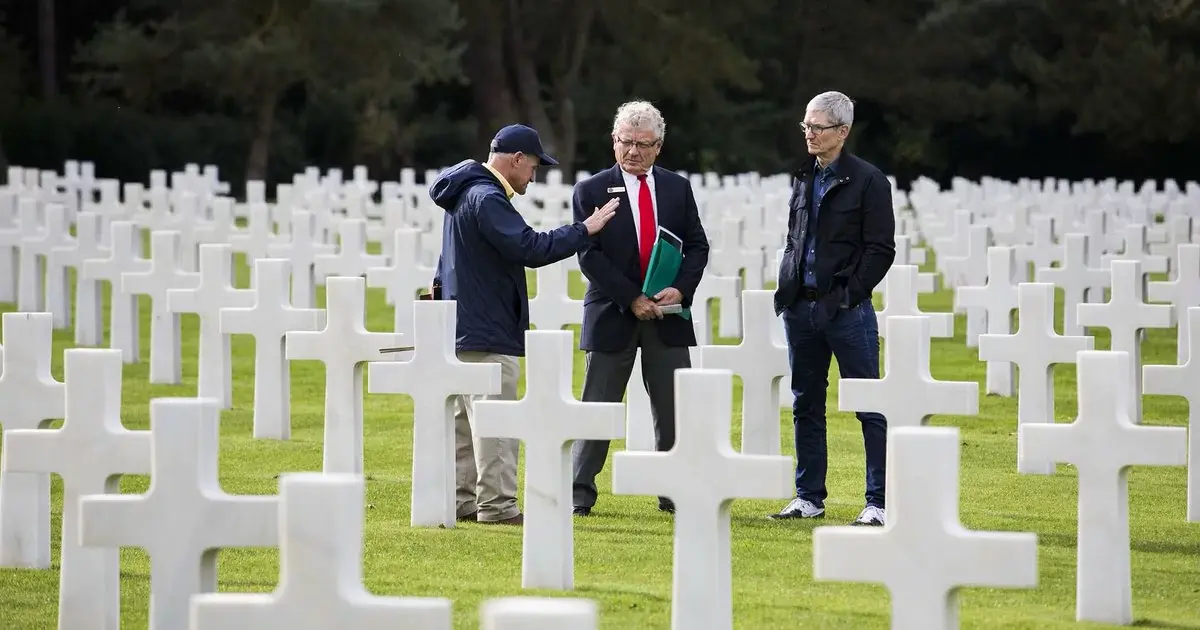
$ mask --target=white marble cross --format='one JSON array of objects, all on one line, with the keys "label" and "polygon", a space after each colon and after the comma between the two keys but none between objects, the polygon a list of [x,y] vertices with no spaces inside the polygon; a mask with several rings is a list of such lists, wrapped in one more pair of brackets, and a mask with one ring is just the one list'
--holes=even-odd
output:
[{"label": "white marble cross", "polygon": [[722,337],[740,337],[742,329],[740,299],[743,284],[740,276],[725,276],[715,275],[710,268],[703,276],[693,295],[692,310],[693,323],[697,333],[697,340],[702,346],[712,343],[712,325],[709,304],[712,299],[718,302],[718,334]]},{"label": "white marble cross", "polygon": [[762,250],[743,244],[742,234],[746,220],[739,216],[727,215],[721,219],[717,241],[717,245],[710,250],[710,264],[715,274],[725,276],[739,276],[744,269],[746,286],[761,289],[764,281]]},{"label": "white marble cross", "polygon": [[978,383],[971,381],[939,381],[932,378],[930,371],[930,339],[928,318],[921,316],[894,316],[887,319],[887,342],[884,349],[883,376],[878,379],[843,378],[838,383],[838,407],[840,411],[877,412],[885,416],[889,428],[922,426],[931,415],[977,415],[979,399]]},{"label": "white marble cross", "polygon": [[1178,365],[1148,365],[1143,367],[1145,394],[1181,396],[1187,400],[1189,413],[1188,424],[1189,428],[1187,510],[1187,521],[1200,523],[1200,390],[1197,386],[1200,381],[1200,307],[1191,307],[1177,325],[1182,329],[1190,329],[1188,357]]},{"label": "white marble cross", "polygon": [[747,454],[778,455],[781,449],[781,436],[779,382],[790,375],[791,371],[786,343],[779,343],[771,334],[772,327],[780,325],[779,319],[775,316],[773,300],[774,292],[769,290],[745,290],[741,297],[744,335],[738,345],[709,345],[701,347],[701,363],[705,368],[729,370],[742,379],[742,433],[741,452]]},{"label": "white marble cross", "polygon": [[622,403],[581,402],[575,398],[573,385],[574,335],[569,330],[526,331],[525,396],[519,401],[484,400],[475,403],[474,434],[479,437],[514,438],[524,442],[525,464],[524,521],[522,564],[522,588],[573,589],[574,564],[571,443],[575,440],[611,440],[624,438],[625,409]]},{"label": "white marble cross", "polygon": [[[920,264],[914,259],[909,236],[895,235],[896,254],[888,273],[899,266],[916,266],[919,271]],[[915,277],[915,294],[935,293],[938,288],[938,274],[931,272],[918,272]],[[885,274],[885,279],[875,287],[874,293],[878,293],[887,302],[887,291],[890,285]]]},{"label": "white marble cross", "polygon": [[227,547],[271,547],[277,545],[278,497],[227,495],[220,487],[217,474],[219,410],[213,400],[159,398],[150,401],[152,452],[151,486],[145,494],[94,495],[80,498],[81,545],[88,547],[140,547],[150,556],[149,630],[174,630],[187,627],[189,602],[193,595],[216,591],[216,552]]},{"label": "white marble cross", "polygon": [[951,630],[958,629],[958,590],[965,586],[1033,588],[1038,582],[1036,534],[1025,533],[966,530],[959,518],[960,437],[957,427],[907,427],[894,428],[889,435],[889,450],[897,456],[889,461],[887,524],[881,528],[844,526],[814,528],[813,533],[813,579],[884,584],[890,593],[892,629]]},{"label": "white marble cross", "polygon": [[570,297],[569,291],[569,263],[564,261],[538,268],[536,272],[536,295],[529,300],[529,321],[537,330],[559,330],[568,325],[582,323],[583,309],[583,300]]},{"label": "white marble cross", "polygon": [[1183,364],[1187,362],[1190,345],[1189,336],[1189,327],[1181,324],[1185,321],[1188,309],[1200,305],[1200,244],[1189,244],[1178,245],[1175,268],[1177,272],[1175,279],[1167,281],[1153,281],[1148,283],[1147,299],[1157,302],[1170,302],[1175,310],[1175,320],[1178,324],[1177,337],[1177,364]]},{"label": "white marble cross", "polygon": [[332,277],[327,281],[325,326],[320,331],[290,331],[285,334],[286,356],[288,360],[317,360],[324,363],[326,383],[323,471],[359,474],[363,472],[363,363],[384,359],[381,349],[407,345],[407,336],[395,333],[372,332],[365,329],[365,279],[361,277]]},{"label": "white marble cross", "polygon": [[[1053,284],[1064,291],[1063,308],[1063,335],[1077,336],[1085,333],[1078,319],[1078,305],[1093,301],[1088,292],[1110,287],[1111,275],[1108,271],[1088,265],[1090,242],[1087,234],[1073,233],[1064,236],[1064,253],[1059,267],[1038,269],[1035,273],[1036,282]],[[1095,301],[1102,301],[1102,296]]]},{"label": "white marble cross", "polygon": [[[991,229],[985,225],[972,225],[968,230],[968,237],[965,256],[955,259],[951,268],[958,279],[955,283],[954,287],[969,286],[983,286],[987,280],[987,252],[992,242]],[[985,310],[969,308],[965,308],[966,320],[965,345],[969,348],[976,348],[979,335],[985,332],[987,315]],[[961,312],[959,308],[955,308],[955,312]]]},{"label": "white marble cross", "polygon": [[[1013,280],[1016,272],[1014,253],[1012,247],[992,246],[987,251],[987,280],[984,286],[960,286],[955,289],[954,308],[979,309],[986,313],[987,334],[1011,335],[1011,312],[1017,308],[1017,287]],[[1007,397],[1013,396],[1014,366],[1011,362],[988,361],[986,365],[986,393]]]},{"label": "white marble cross", "polygon": [[1165,242],[1152,244],[1151,249],[1156,253],[1165,252],[1170,258],[1168,274],[1168,279],[1177,280],[1179,271],[1178,246],[1193,243],[1193,217],[1184,215],[1169,216],[1167,238]]},{"label": "white marble cross", "polygon": [[[1078,476],[1077,620],[1126,625],[1133,623],[1128,492],[1128,477],[1131,466],[1181,466],[1187,462],[1187,429],[1181,427],[1141,426],[1139,417],[1129,415],[1129,398],[1139,394],[1127,377],[1135,360],[1125,351],[1087,351],[1078,354],[1077,371],[1079,416],[1070,424],[1020,424],[1018,446],[1022,456],[1036,461],[1064,462],[1075,466]],[[1114,273],[1121,264],[1138,271],[1139,262],[1114,260]]]},{"label": "white marble cross", "polygon": [[253,304],[249,306],[226,306],[219,311],[219,328],[222,335],[243,334],[254,336],[255,342],[253,424],[253,437],[258,438],[285,440],[290,439],[290,371],[285,355],[285,335],[290,332],[306,331],[314,332],[324,327],[325,310],[292,307],[288,294],[289,260],[274,258],[261,258],[254,262],[253,273]]},{"label": "white marble cross", "polygon": [[268,253],[271,257],[288,259],[291,263],[291,304],[299,308],[315,308],[315,290],[314,261],[317,256],[332,255],[336,248],[331,244],[317,242],[315,234],[316,230],[316,220],[313,212],[303,211],[293,211],[291,219],[290,243],[271,243],[268,247]]},{"label": "white marble cross", "polygon": [[1136,420],[1141,417],[1142,393],[1141,331],[1151,328],[1171,328],[1174,324],[1174,311],[1170,305],[1147,304],[1144,300],[1146,284],[1140,261],[1118,259],[1111,262],[1111,288],[1109,302],[1097,304],[1082,304],[1078,306],[1078,320],[1081,325],[1108,329],[1110,333],[1110,346],[1113,351],[1126,352],[1131,360],[1125,365],[1132,393],[1125,400],[1128,416]]},{"label": "white marble cross", "polygon": [[172,288],[167,291],[168,310],[174,313],[193,313],[199,317],[198,368],[198,397],[216,400],[223,410],[232,407],[232,376],[230,336],[220,330],[220,312],[225,308],[249,307],[255,300],[255,290],[234,288],[233,246],[226,244],[204,244],[199,247],[199,285],[192,288]]},{"label": "white marble cross", "polygon": [[443,598],[409,597],[383,597],[372,594],[364,587],[362,565],[365,485],[361,476],[344,474],[290,473],[280,477],[279,519],[280,579],[278,588],[273,593],[208,593],[192,598],[190,630],[392,630],[398,628],[419,628],[423,630],[450,630],[452,621],[450,600]]},{"label": "white marble cross", "polygon": [[393,233],[392,255],[389,266],[369,268],[366,275],[368,287],[381,287],[385,289],[385,298],[388,303],[394,305],[393,314],[393,331],[407,335],[412,335],[413,317],[412,302],[416,300],[421,289],[428,289],[436,269],[420,265],[419,253],[420,231],[412,228],[398,228]]},{"label": "white marble cross", "polygon": [[196,244],[214,243],[221,244],[228,243],[234,231],[233,199],[228,197],[217,197],[211,200],[211,219],[201,222],[193,231]]},{"label": "white marble cross", "polygon": [[278,240],[272,229],[272,222],[270,214],[270,207],[264,203],[250,203],[248,210],[249,215],[247,228],[233,231],[228,240],[236,252],[243,253],[247,264],[251,264],[259,258],[268,256],[270,246]]},{"label": "white marble cross", "polygon": [[1140,262],[1143,274],[1160,273],[1167,273],[1169,266],[1169,258],[1164,255],[1150,254],[1147,239],[1147,226],[1143,224],[1129,224],[1124,227],[1124,251],[1118,255],[1104,255],[1101,260],[1101,267],[1108,270],[1113,260],[1130,260]]},{"label": "white marble cross", "polygon": [[18,255],[19,265],[18,269],[17,310],[24,312],[42,312],[45,308],[45,287],[44,283],[45,261],[38,253],[37,243],[48,242],[48,232],[41,219],[38,202],[35,198],[23,197],[18,200],[19,242]]},{"label": "white marble cross", "polygon": [[[979,358],[986,361],[999,360],[1009,361],[1019,367],[1017,423],[1055,423],[1053,365],[1061,363],[1074,364],[1078,352],[1094,349],[1094,338],[1090,336],[1059,336],[1054,329],[1055,286],[1048,283],[1023,283],[1018,286],[1019,329],[1014,333],[980,335]],[[1018,472],[1029,474],[1054,474],[1055,466],[1049,462],[1028,461],[1018,457]]]},{"label": "white marble cross", "polygon": [[[53,323],[50,313],[27,313],[11,312],[0,315],[0,331],[4,337],[0,358],[0,426],[5,431],[39,429],[52,420],[63,418],[65,411],[64,383],[56,381],[51,373]],[[13,473],[0,476],[0,567],[45,569],[51,566],[50,521],[50,476],[45,473]],[[5,440],[2,454],[7,458],[13,447]]]},{"label": "white marble cross", "polygon": [[887,285],[884,300],[884,308],[876,312],[877,326],[880,338],[886,338],[887,322],[891,317],[904,316],[924,316],[929,322],[930,336],[936,338],[953,338],[955,321],[953,313],[923,312],[919,309],[917,288],[918,268],[913,265],[893,265],[886,274],[884,281]]},{"label": "white marble cross", "polygon": [[115,221],[110,223],[110,246],[107,257],[84,260],[83,273],[85,279],[92,281],[108,281],[110,288],[109,347],[121,350],[124,363],[137,363],[140,357],[140,311],[138,297],[122,289],[123,274],[132,272],[145,273],[151,269],[151,263],[141,255],[142,249],[140,231],[134,223],[127,221]]},{"label": "white marble cross", "polygon": [[612,479],[613,493],[669,497],[675,504],[675,548],[672,596],[672,628],[732,629],[730,507],[735,498],[787,499],[794,494],[794,471],[791,456],[749,455],[734,451],[729,440],[733,389],[732,372],[725,370],[687,369],[675,371],[676,420],[689,429],[679,432],[674,448],[665,452],[624,451],[613,454]]},{"label": "white marble cross", "polygon": [[153,384],[179,384],[182,377],[180,315],[169,310],[167,296],[170,289],[194,289],[200,284],[200,274],[182,271],[180,265],[180,233],[172,231],[156,231],[151,234],[151,248],[150,269],[143,272],[126,272],[122,274],[122,291],[131,295],[148,295],[152,303],[150,338],[150,359],[149,382]]},{"label": "white marble cross", "polygon": [[74,341],[76,346],[100,346],[103,339],[103,314],[102,295],[98,281],[86,278],[83,272],[84,261],[104,258],[110,254],[110,249],[102,244],[100,230],[102,219],[99,215],[87,211],[77,214],[76,233],[71,241],[52,249],[48,266],[62,268],[71,267],[75,269],[74,319]]},{"label": "white marble cross", "polygon": [[481,608],[481,630],[598,630],[598,607],[593,600],[578,598],[540,597],[504,597],[485,601]]},{"label": "white marble cross", "polygon": [[[642,350],[639,346],[635,351],[633,367],[625,391],[626,420],[625,445],[626,450],[656,450],[656,439],[652,408],[648,392],[644,385],[642,370]],[[691,367],[700,367],[697,361]],[[703,346],[692,348],[702,350]]]},{"label": "white marble cross", "polygon": [[973,214],[968,210],[954,210],[953,216],[952,227],[949,234],[934,239],[934,247],[936,254],[935,264],[938,271],[943,273],[948,287],[952,288],[958,285],[959,279],[954,271],[955,262],[966,255],[970,228],[973,222]]},{"label": "white marble cross", "polygon": [[455,478],[454,395],[498,395],[501,391],[501,366],[495,363],[466,363],[457,359],[455,347],[457,302],[448,300],[413,301],[414,317],[414,349],[408,361],[369,363],[369,393],[408,394],[413,400],[413,458],[410,521],[412,527],[454,527],[456,522]]},{"label": "white marble cross", "polygon": [[339,243],[337,254],[318,255],[314,258],[315,266],[315,275],[318,283],[323,283],[326,278],[334,276],[343,277],[352,277],[365,276],[368,269],[386,265],[386,256],[378,254],[368,254],[367,249],[366,221],[362,219],[345,219],[338,225]]},{"label": "white marble cross", "polygon": [[70,325],[70,296],[66,268],[56,262],[53,253],[56,248],[71,246],[75,238],[71,236],[66,207],[56,203],[49,203],[44,207],[45,227],[37,237],[30,239],[22,239],[22,250],[32,256],[37,257],[44,266],[44,309],[52,314],[55,329],[67,329]]},{"label": "white marble cross", "polygon": [[57,474],[63,479],[63,490],[58,618],[59,628],[97,628],[101,630],[118,630],[120,615],[119,550],[81,547],[79,533],[79,499],[84,496],[118,492],[119,474],[149,474],[151,470],[151,435],[149,431],[130,431],[121,424],[122,359],[119,350],[97,349],[69,349],[64,352],[65,418],[61,429],[29,429],[6,431],[3,475],[22,473]]},{"label": "white marble cross", "polygon": [[19,268],[20,232],[17,216],[17,197],[14,193],[0,189],[0,302],[11,303],[16,300],[17,293]]},{"label": "white marble cross", "polygon": [[[1112,244],[1112,233],[1107,229],[1110,223],[1108,213],[1102,210],[1088,212],[1085,218],[1085,232],[1087,236],[1086,256],[1085,260],[1088,267],[1097,270],[1105,271],[1104,255],[1116,247]],[[1098,303],[1104,301],[1104,289],[1108,288],[1111,277],[1107,274],[1103,276],[1094,274],[1089,277],[1097,282],[1087,287],[1086,296],[1086,303]],[[1065,332],[1063,334],[1078,334]]]},{"label": "white marble cross", "polygon": [[1032,218],[1032,242],[1016,246],[1017,259],[1022,263],[1021,272],[1018,277],[1019,282],[1026,282],[1029,277],[1027,264],[1032,263],[1035,276],[1037,271],[1044,268],[1051,268],[1053,264],[1060,262],[1063,258],[1064,246],[1056,241],[1055,230],[1055,220],[1053,216],[1046,214],[1038,214]]}]

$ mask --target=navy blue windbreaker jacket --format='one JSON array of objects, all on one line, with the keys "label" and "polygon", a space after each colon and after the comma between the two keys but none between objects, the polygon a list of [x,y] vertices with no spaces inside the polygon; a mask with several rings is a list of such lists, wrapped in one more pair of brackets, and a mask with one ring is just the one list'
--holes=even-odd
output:
[{"label": "navy blue windbreaker jacket", "polygon": [[525,355],[525,333],[529,327],[528,293],[525,270],[554,263],[574,255],[587,244],[589,236],[583,223],[579,222],[542,233],[537,232],[529,226],[508,199],[504,186],[484,165],[474,160],[465,160],[440,173],[429,189],[431,199],[448,213],[443,225],[442,247],[434,282],[441,285],[441,299],[457,301],[456,349],[519,356]]}]

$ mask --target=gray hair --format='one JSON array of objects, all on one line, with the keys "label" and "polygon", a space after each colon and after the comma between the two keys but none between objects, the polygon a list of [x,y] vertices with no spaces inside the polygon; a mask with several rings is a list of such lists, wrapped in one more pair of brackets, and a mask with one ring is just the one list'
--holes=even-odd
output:
[{"label": "gray hair", "polygon": [[631,101],[623,104],[619,107],[614,118],[612,133],[616,134],[620,126],[627,126],[634,129],[649,130],[653,132],[657,140],[661,140],[665,137],[666,124],[661,112],[653,105],[646,101]]},{"label": "gray hair", "polygon": [[826,91],[812,98],[807,107],[807,111],[823,112],[828,115],[832,124],[852,126],[854,117],[854,102],[843,93],[835,91]]}]

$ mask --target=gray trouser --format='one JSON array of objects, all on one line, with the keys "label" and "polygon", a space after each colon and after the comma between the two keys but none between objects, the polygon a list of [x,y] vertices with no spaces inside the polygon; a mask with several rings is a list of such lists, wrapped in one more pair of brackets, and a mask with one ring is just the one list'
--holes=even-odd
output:
[{"label": "gray trouser", "polygon": [[498,363],[501,367],[501,393],[497,395],[461,395],[455,397],[456,485],[456,515],[460,517],[476,513],[478,521],[494,521],[512,518],[520,512],[516,499],[519,440],[508,438],[477,438],[473,433],[474,403],[478,400],[517,400],[520,365],[518,357],[491,353],[460,351],[456,353],[459,360],[470,363]]},{"label": "gray trouser", "polygon": [[[619,402],[623,399],[631,374],[638,347],[642,349],[642,365],[643,383],[649,396],[656,437],[656,451],[668,451],[674,446],[676,431],[675,420],[674,371],[691,367],[689,347],[666,346],[660,341],[654,321],[640,321],[628,347],[618,352],[589,351],[586,356],[585,380],[582,395],[583,402]],[[597,500],[596,476],[602,469],[608,456],[609,440],[581,440],[573,442],[572,449],[574,467],[573,502],[575,506],[592,507]]]}]

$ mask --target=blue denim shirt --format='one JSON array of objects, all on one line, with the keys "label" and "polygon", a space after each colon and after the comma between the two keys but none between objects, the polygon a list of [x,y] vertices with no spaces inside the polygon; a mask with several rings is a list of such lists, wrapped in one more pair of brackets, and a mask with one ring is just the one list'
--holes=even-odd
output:
[{"label": "blue denim shirt", "polygon": [[822,198],[835,178],[836,159],[822,170],[818,162],[814,164],[814,173],[812,186],[810,186],[810,195],[808,227],[804,245],[804,263],[803,284],[806,288],[817,289],[817,282],[815,274],[816,248],[816,227]]}]

